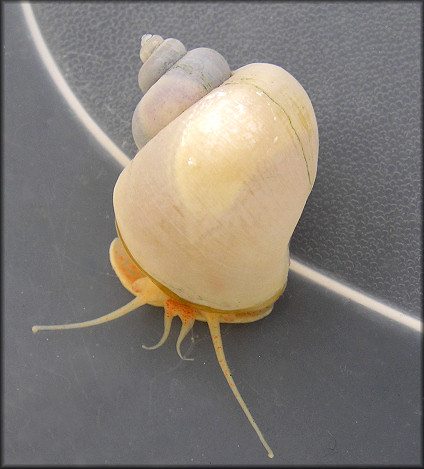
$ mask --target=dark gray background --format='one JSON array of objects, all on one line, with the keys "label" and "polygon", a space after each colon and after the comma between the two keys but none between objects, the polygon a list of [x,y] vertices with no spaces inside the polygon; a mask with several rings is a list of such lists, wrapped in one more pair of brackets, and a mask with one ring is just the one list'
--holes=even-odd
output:
[{"label": "dark gray background", "polygon": [[[108,325],[77,331],[31,334],[33,323],[69,322],[91,318],[120,306],[131,298],[115,278],[108,259],[108,245],[115,235],[111,193],[121,167],[112,162],[59,95],[33,45],[19,4],[4,4],[4,177],[4,436],[4,462],[11,464],[36,463],[67,464],[220,464],[407,464],[421,461],[420,334],[382,318],[291,273],[288,288],[268,318],[255,324],[223,327],[224,346],[235,381],[276,456],[270,461],[230,392],[217,364],[206,326],[198,323],[182,347],[195,362],[181,362],[174,349],[178,329],[175,325],[167,344],[155,352],[142,351],[141,344],[155,343],[162,331],[162,315],[151,306]],[[317,181],[291,243],[291,251],[298,259],[418,317],[421,307],[421,7],[419,3],[109,3],[83,3],[33,4],[34,12],[44,37],[67,82],[100,127],[131,157],[137,151],[131,137],[131,114],[140,97],[137,84],[139,39],[146,31],[180,39],[188,49],[205,45],[225,55],[232,69],[257,60],[279,64],[293,74],[306,89],[314,105],[320,132],[320,157]]]}]

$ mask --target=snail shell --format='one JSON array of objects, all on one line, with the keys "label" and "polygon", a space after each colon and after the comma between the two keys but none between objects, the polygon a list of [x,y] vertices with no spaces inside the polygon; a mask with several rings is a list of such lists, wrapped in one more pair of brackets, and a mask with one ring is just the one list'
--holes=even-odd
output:
[{"label": "snail shell", "polygon": [[118,235],[110,245],[110,260],[120,282],[136,297],[126,305],[99,318],[71,324],[33,326],[32,331],[72,329],[98,325],[118,318],[146,304],[164,307],[164,333],[156,345],[142,348],[150,350],[160,347],[167,339],[173,318],[179,316],[182,324],[176,347],[181,358],[180,344],[196,320],[207,321],[219,364],[234,395],[270,457],[275,456],[249,411],[235,384],[225,358],[219,323],[239,323],[256,321],[268,315],[286,284],[289,264],[289,241],[315,180],[318,154],[318,129],[312,105],[304,89],[288,72],[272,64],[250,64],[232,72],[220,53],[204,48],[188,51],[178,40],[145,35],[141,42],[140,58],[144,63],[139,74],[139,86],[145,94],[136,109],[133,119],[133,136],[140,150],[118,178],[113,197]]},{"label": "snail shell", "polygon": [[[147,57],[139,75],[140,87],[147,91],[138,105],[133,117],[133,136],[140,150],[121,174],[115,186],[113,200],[117,225],[121,239],[138,266],[161,286],[185,303],[218,311],[252,311],[273,304],[280,294],[287,280],[289,261],[289,242],[316,177],[318,150],[318,131],[314,110],[306,92],[294,77],[278,66],[264,63],[245,65],[232,73],[220,54],[205,48],[195,49],[185,54],[176,40],[156,41],[150,57],[142,48],[141,56]],[[150,82],[145,68],[157,70],[166,70],[159,79],[156,73]],[[152,37],[144,37],[144,43],[148,44]],[[177,50],[183,54],[179,60]]]}]

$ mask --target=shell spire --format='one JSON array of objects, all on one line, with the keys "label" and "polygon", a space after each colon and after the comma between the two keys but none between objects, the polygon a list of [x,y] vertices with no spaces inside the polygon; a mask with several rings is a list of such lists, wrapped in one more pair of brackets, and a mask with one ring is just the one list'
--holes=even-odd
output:
[{"label": "shell spire", "polygon": [[154,51],[159,45],[163,43],[163,38],[158,35],[146,34],[142,36],[141,41],[140,58],[143,63],[145,63]]},{"label": "shell spire", "polygon": [[231,71],[229,65],[221,54],[209,48],[197,48],[188,52],[184,46],[179,40],[172,38],[163,40],[162,36],[147,34],[142,36],[141,43],[140,57],[143,63],[138,76],[139,86],[144,95],[135,110],[132,123],[132,129],[135,142],[138,148],[142,148],[148,141],[186,110],[230,77]]}]

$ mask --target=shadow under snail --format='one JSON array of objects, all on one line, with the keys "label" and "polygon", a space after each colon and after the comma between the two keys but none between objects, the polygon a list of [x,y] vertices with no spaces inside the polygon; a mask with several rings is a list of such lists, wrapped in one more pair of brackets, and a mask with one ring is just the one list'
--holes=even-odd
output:
[{"label": "shadow under snail", "polygon": [[273,305],[286,287],[289,265],[289,242],[316,178],[318,151],[318,129],[313,107],[306,92],[295,78],[279,66],[265,63],[252,63],[231,72],[227,62],[219,53],[207,48],[198,48],[188,52],[180,41],[171,38],[164,40],[159,36],[145,35],[141,39],[139,85],[144,95],[133,113],[132,132],[139,152],[121,173],[114,188],[113,201],[118,236],[110,245],[110,262],[120,281],[135,297],[130,303],[111,313],[93,320],[66,325],[34,326],[32,331],[79,328],[100,324],[122,316],[145,304],[164,307],[164,333],[158,344],[143,349],[156,349],[166,341],[174,317],[178,316],[183,324],[175,347],[181,359],[180,344],[197,320],[207,322],[219,364],[232,391],[270,457],[273,453],[254,420],[236,387],[225,358],[219,323],[246,323],[256,321],[271,313]]}]

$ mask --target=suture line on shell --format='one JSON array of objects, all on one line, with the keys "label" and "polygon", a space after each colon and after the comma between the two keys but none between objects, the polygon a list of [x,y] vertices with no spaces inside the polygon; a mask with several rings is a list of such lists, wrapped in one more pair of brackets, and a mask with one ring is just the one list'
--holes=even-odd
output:
[{"label": "suture line on shell", "polygon": [[309,182],[312,188],[313,184],[310,173],[309,166],[305,154],[302,142],[288,114],[281,104],[275,100],[265,91],[259,86],[247,80],[245,81],[242,80],[240,83],[234,82],[236,83],[224,83],[223,85],[225,86],[237,84],[246,84],[252,86],[256,88],[269,98],[274,104],[280,108],[288,120],[291,128],[293,131],[300,145],[302,152],[303,158],[305,162]]}]

